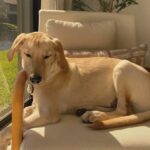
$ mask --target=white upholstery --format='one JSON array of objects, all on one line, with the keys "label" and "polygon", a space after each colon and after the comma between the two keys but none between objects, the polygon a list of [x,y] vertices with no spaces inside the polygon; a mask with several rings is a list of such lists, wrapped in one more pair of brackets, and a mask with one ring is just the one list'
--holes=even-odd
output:
[{"label": "white upholstery", "polygon": [[93,22],[105,20],[113,20],[116,22],[117,30],[117,48],[129,48],[136,45],[136,36],[135,31],[136,33],[135,27],[135,23],[134,16],[128,15],[122,15],[114,13],[109,13],[91,12],[87,12],[69,11],[60,11],[45,10],[41,10],[39,13],[39,31],[46,32],[46,30],[45,26],[48,19],[52,19],[68,21],[79,21],[89,22]]},{"label": "white upholstery", "polygon": [[81,122],[80,118],[73,116],[71,116],[67,115],[69,116],[64,116],[61,122],[56,124],[50,125],[43,127],[32,129],[27,131],[24,136],[24,140],[22,144],[21,150],[149,150],[150,148],[150,122],[134,126],[125,127],[116,129],[102,130],[93,130],[87,127],[88,125]]},{"label": "white upholstery", "polygon": [[63,45],[64,49],[71,50],[75,49],[76,50],[83,50],[87,49],[88,50],[105,49],[105,50],[114,48],[115,50],[116,46],[116,25],[114,21],[112,20],[103,21],[95,22],[73,22],[58,20],[53,20],[51,19],[47,21],[46,26],[46,31],[49,35],[50,36],[55,37],[59,39]]}]

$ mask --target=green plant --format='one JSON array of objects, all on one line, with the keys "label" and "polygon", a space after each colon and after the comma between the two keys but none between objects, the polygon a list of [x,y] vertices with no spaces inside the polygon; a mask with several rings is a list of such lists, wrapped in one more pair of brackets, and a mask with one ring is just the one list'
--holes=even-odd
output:
[{"label": "green plant", "polygon": [[[137,0],[98,0],[99,4],[99,10],[105,12],[119,12],[125,8],[131,5],[136,5],[138,4]],[[79,10],[94,11],[93,9],[82,0],[74,0],[73,3],[73,10]]]},{"label": "green plant", "polygon": [[0,40],[5,40],[5,37],[7,40],[9,36],[11,40],[14,39],[14,38],[17,34],[17,26],[11,23],[9,20],[7,12],[7,9],[5,5],[1,5],[3,6],[0,6]]},{"label": "green plant", "polygon": [[17,30],[18,32],[17,27],[17,26],[13,24],[7,22],[4,22],[0,23],[0,39],[1,41],[5,40],[9,40],[12,41],[17,35]]},{"label": "green plant", "polygon": [[115,0],[116,2],[114,6],[114,10],[116,10],[116,12],[119,12],[123,9],[131,5],[136,5],[139,3],[135,0]]},{"label": "green plant", "polygon": [[104,12],[112,12],[114,0],[98,0],[99,4],[100,10]]},{"label": "green plant", "polygon": [[11,101],[11,94],[13,86],[14,80],[15,80],[18,69],[18,60],[16,55],[14,59],[12,62],[13,63],[9,63],[7,59],[7,53],[8,51],[3,50],[5,51],[0,51],[0,113],[2,108],[3,109],[4,109],[8,107],[9,105],[10,107]]},{"label": "green plant", "polygon": [[86,10],[91,11],[95,11],[93,9],[84,2],[81,0],[74,0],[73,2],[72,9],[75,10],[84,11]]},{"label": "green plant", "polygon": [[7,12],[6,7],[4,7],[0,6],[0,22],[6,21],[7,19]]}]

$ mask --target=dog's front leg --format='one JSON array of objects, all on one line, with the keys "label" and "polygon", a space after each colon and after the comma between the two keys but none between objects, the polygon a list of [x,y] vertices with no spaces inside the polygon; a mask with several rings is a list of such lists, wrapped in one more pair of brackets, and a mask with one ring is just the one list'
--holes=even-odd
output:
[{"label": "dog's front leg", "polygon": [[49,112],[48,110],[48,112],[44,111],[46,112],[41,112],[37,110],[35,111],[28,117],[24,119],[24,131],[31,128],[36,127],[42,126],[53,123],[57,123],[60,119],[60,116],[58,112],[53,111]]},{"label": "dog's front leg", "polygon": [[11,137],[11,131],[12,125],[11,124],[9,125],[6,127],[4,127],[6,128],[1,131],[0,132],[0,150],[6,150],[8,145],[9,145]]},{"label": "dog's front leg", "polygon": [[[24,122],[23,120],[24,125],[23,129],[24,131],[31,128],[36,127],[43,126],[50,123],[55,123],[59,121],[60,119],[60,117],[57,112],[53,111],[49,112],[50,111],[46,112],[39,112],[37,108],[31,111],[31,106],[26,108],[29,109],[31,114],[28,117],[24,118]],[[8,126],[0,132],[0,150],[3,148],[4,150],[5,148],[9,143],[11,139],[12,126],[11,124]]]},{"label": "dog's front leg", "polygon": [[[0,150],[3,149],[5,149],[6,146],[7,148],[7,146],[10,142],[11,138],[11,134],[12,124],[11,124],[6,127],[1,131],[0,132]],[[24,114],[23,112],[24,115],[24,118],[28,117],[30,115],[34,112],[35,107],[36,106],[32,105],[28,107],[27,106],[24,110]]]}]

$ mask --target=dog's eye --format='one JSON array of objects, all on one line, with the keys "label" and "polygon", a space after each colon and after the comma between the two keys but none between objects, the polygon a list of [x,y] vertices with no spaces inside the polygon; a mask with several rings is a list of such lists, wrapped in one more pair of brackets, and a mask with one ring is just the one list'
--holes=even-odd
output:
[{"label": "dog's eye", "polygon": [[26,53],[24,53],[27,57],[32,58],[32,56],[30,54]]},{"label": "dog's eye", "polygon": [[47,59],[52,55],[47,55],[43,57],[45,58],[43,59]]}]

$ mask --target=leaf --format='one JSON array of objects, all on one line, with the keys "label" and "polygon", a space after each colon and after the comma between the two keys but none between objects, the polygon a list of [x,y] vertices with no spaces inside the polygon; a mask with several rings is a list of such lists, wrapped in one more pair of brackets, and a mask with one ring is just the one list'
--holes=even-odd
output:
[{"label": "leaf", "polygon": [[[106,12],[110,12],[114,11],[118,12],[127,7],[131,5],[136,5],[139,3],[135,0],[98,0],[99,4],[99,7],[101,11]],[[74,0],[73,3],[73,7],[74,9],[72,10],[79,10],[84,11],[84,10],[88,11],[86,10],[91,11],[95,11],[86,3],[82,1],[84,0]]]},{"label": "leaf", "polygon": [[72,8],[73,10],[86,11],[94,11],[91,7],[81,0],[74,0],[73,3]]},{"label": "leaf", "polygon": [[127,7],[131,5],[139,4],[135,1],[137,0],[121,0],[119,3],[119,0],[117,0],[117,2],[115,6],[116,12],[118,12]]},{"label": "leaf", "polygon": [[13,30],[16,31],[17,30],[17,26],[13,24],[7,23],[0,23],[0,25],[7,27],[9,30]]}]

